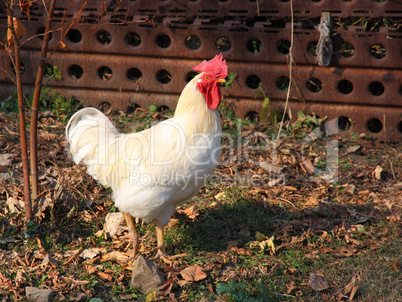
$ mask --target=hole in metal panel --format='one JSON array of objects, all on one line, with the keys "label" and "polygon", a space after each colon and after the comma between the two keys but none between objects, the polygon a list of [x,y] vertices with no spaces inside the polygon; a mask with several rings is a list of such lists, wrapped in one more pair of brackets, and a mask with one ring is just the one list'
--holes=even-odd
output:
[{"label": "hole in metal panel", "polygon": [[353,90],[353,83],[348,80],[342,80],[338,82],[337,87],[338,91],[339,91],[344,94],[348,94],[352,92]]},{"label": "hole in metal panel", "polygon": [[367,121],[367,127],[370,132],[374,133],[378,133],[382,130],[383,126],[382,122],[378,119],[376,118],[372,118]]},{"label": "hole in metal panel", "polygon": [[169,36],[165,34],[160,34],[156,36],[155,41],[158,46],[162,48],[168,48],[171,44],[171,40]]},{"label": "hole in metal panel", "polygon": [[142,40],[141,39],[140,35],[134,32],[130,32],[126,35],[125,39],[126,43],[130,45],[131,46],[136,47],[140,45]]},{"label": "hole in metal panel", "polygon": [[135,68],[131,68],[127,71],[126,75],[128,79],[135,82],[139,82],[142,78],[142,73],[139,69]]},{"label": "hole in metal panel", "polygon": [[381,59],[386,56],[386,51],[385,47],[381,44],[375,44],[371,46],[370,51],[371,56],[372,56],[376,59]]},{"label": "hole in metal panel", "polygon": [[353,56],[355,52],[355,48],[354,47],[351,43],[347,42],[346,42],[341,45],[340,54],[344,57],[351,57]]},{"label": "hole in metal panel", "polygon": [[379,96],[383,94],[385,90],[384,86],[381,82],[375,81],[373,82],[371,82],[368,87],[370,93],[375,96]]},{"label": "hole in metal panel", "polygon": [[318,42],[317,41],[313,41],[311,42],[307,45],[307,49],[308,53],[314,56],[318,55],[316,54]]},{"label": "hole in metal panel", "polygon": [[81,66],[77,65],[71,65],[68,70],[69,75],[73,78],[76,79],[80,79],[83,75],[83,70]]},{"label": "hole in metal panel", "polygon": [[288,40],[280,40],[277,45],[277,48],[280,53],[284,54],[288,54],[289,53],[290,45],[291,47],[291,42]]},{"label": "hole in metal panel", "polygon": [[98,76],[103,80],[107,81],[111,79],[113,74],[111,69],[110,68],[106,66],[103,66],[99,68],[98,72]]},{"label": "hole in metal panel", "polygon": [[322,90],[322,84],[320,80],[316,78],[311,78],[310,80],[306,82],[306,85],[309,90],[314,93],[316,93]]},{"label": "hole in metal panel", "polygon": [[[25,66],[22,61],[21,63],[20,61],[20,71],[21,75],[24,74],[25,70]],[[16,74],[15,67],[12,63],[11,67],[12,66],[11,68],[13,73]]]},{"label": "hole in metal panel", "polygon": [[98,41],[102,44],[106,45],[110,44],[112,40],[112,36],[111,35],[108,31],[104,30],[101,30],[97,32],[96,37],[97,41]]},{"label": "hole in metal panel", "polygon": [[245,114],[245,119],[250,121],[252,122],[261,120],[260,119],[260,118],[259,114],[255,111],[250,111]]},{"label": "hole in metal panel", "polygon": [[349,118],[345,116],[342,116],[338,118],[338,128],[342,130],[342,131],[346,131],[351,127],[351,123]]},{"label": "hole in metal panel", "polygon": [[[38,27],[36,34],[37,34],[39,39],[43,40],[44,38],[45,31],[45,27],[40,27],[39,29]],[[50,38],[49,40],[53,39],[52,38],[52,33],[50,33]]]},{"label": "hole in metal panel", "polygon": [[50,64],[46,62],[45,65],[44,75],[45,77],[49,77],[53,75],[54,73],[53,66]]},{"label": "hole in metal panel", "polygon": [[249,75],[246,80],[246,84],[249,88],[253,89],[257,89],[261,84],[261,79],[256,75]]},{"label": "hole in metal panel", "polygon": [[194,35],[191,35],[186,37],[185,42],[186,47],[192,50],[196,50],[200,48],[201,46],[201,41],[198,36]]},{"label": "hole in metal panel", "polygon": [[98,109],[104,113],[109,112],[112,107],[110,103],[108,102],[104,102],[100,103],[97,107]]},{"label": "hole in metal panel", "polygon": [[262,47],[262,44],[260,40],[255,38],[251,38],[253,39],[248,40],[246,44],[248,50],[253,53],[257,53],[261,51]]},{"label": "hole in metal panel", "polygon": [[194,71],[192,71],[188,73],[187,74],[185,78],[185,79],[187,83],[191,81],[198,73]]},{"label": "hole in metal panel", "polygon": [[277,88],[283,91],[287,90],[289,86],[289,78],[286,76],[282,76],[278,78],[277,77],[276,84]]},{"label": "hole in metal panel", "polygon": [[127,106],[126,113],[129,114],[133,114],[137,108],[141,108],[138,104],[132,103],[131,103]]},{"label": "hole in metal panel", "polygon": [[158,107],[157,111],[163,113],[170,110],[170,109],[169,107],[165,105],[162,105]]},{"label": "hole in metal panel", "polygon": [[220,50],[221,51],[228,51],[231,47],[231,42],[229,38],[225,37],[219,37],[216,41],[216,48]]},{"label": "hole in metal panel", "polygon": [[79,43],[82,39],[82,35],[80,31],[76,29],[70,29],[67,34],[67,38],[73,43]]},{"label": "hole in metal panel", "polygon": [[161,70],[157,72],[156,77],[159,82],[163,84],[167,84],[171,82],[172,78],[171,73],[166,70]]},{"label": "hole in metal panel", "polygon": [[398,131],[401,133],[402,133],[402,121],[400,121],[397,126]]}]

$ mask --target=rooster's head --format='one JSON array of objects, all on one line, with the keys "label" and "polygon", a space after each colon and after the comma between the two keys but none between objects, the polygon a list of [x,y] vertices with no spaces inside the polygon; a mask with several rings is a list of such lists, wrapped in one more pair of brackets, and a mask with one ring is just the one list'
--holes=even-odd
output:
[{"label": "rooster's head", "polygon": [[222,95],[219,84],[226,82],[227,71],[226,60],[223,60],[221,53],[209,61],[204,61],[200,64],[196,66],[192,66],[194,70],[202,73],[201,77],[197,80],[197,87],[200,92],[205,95],[206,102],[209,109],[213,110],[217,108],[221,101]]}]

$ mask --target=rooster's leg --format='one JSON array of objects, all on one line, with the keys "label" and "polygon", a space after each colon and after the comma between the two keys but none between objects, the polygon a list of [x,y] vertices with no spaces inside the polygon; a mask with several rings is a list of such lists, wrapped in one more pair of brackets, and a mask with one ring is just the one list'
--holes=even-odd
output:
[{"label": "rooster's leg", "polygon": [[157,256],[159,257],[163,257],[167,258],[167,256],[165,252],[164,242],[163,235],[164,225],[160,223],[158,219],[155,219],[155,224],[157,239]]},{"label": "rooster's leg", "polygon": [[155,225],[157,237],[157,253],[155,257],[156,258],[158,258],[162,260],[166,263],[170,265],[172,264],[175,259],[184,257],[188,254],[185,253],[177,255],[172,256],[168,256],[165,251],[163,235],[163,231],[165,226],[164,224],[160,223],[158,219],[155,219]]},{"label": "rooster's leg", "polygon": [[124,213],[124,216],[126,220],[128,228],[129,234],[129,238],[132,239],[133,243],[133,247],[134,257],[135,258],[138,252],[139,244],[139,238],[138,233],[135,226],[135,222],[133,218],[130,214],[126,213]]}]

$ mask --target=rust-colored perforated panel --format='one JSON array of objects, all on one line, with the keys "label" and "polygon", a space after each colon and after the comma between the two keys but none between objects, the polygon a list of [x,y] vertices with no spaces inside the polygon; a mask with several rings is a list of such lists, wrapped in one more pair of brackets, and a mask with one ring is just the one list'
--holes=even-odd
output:
[{"label": "rust-colored perforated panel", "polygon": [[[106,102],[125,111],[130,103],[146,107],[154,103],[173,108],[190,75],[192,66],[221,52],[228,61],[229,71],[238,75],[229,92],[228,99],[233,102],[236,114],[241,117],[262,111],[261,99],[255,99],[256,89],[260,84],[272,101],[273,107],[280,111],[286,96],[286,87],[289,80],[288,55],[291,38],[290,5],[289,1],[160,1],[154,0],[118,1],[98,1],[90,0],[80,13],[84,1],[58,1],[53,26],[63,30],[53,32],[49,49],[55,49],[62,36],[68,51],[55,51],[48,63],[61,69],[63,80],[50,81],[49,85],[67,96],[74,96],[93,106]],[[355,123],[353,131],[366,132],[377,138],[402,142],[402,3],[391,1],[365,1],[294,1],[294,10],[293,81],[289,107],[295,115],[298,109],[321,116],[351,118]],[[41,32],[45,25],[44,9],[38,1],[31,8],[31,21],[17,11],[16,16],[25,24],[27,29],[21,54],[24,67],[23,81],[28,93],[33,90],[41,45],[40,37],[29,38]],[[314,50],[321,35],[315,28],[323,11],[331,12],[334,32],[331,37],[334,45],[331,62],[328,67],[318,67]],[[5,72],[0,72],[0,92],[5,95],[16,88]],[[71,19],[77,17],[76,22],[66,34]],[[6,69],[6,58],[2,57],[1,68]],[[5,27],[0,27],[0,35],[5,34]],[[364,17],[367,23],[357,22]],[[5,15],[0,15],[0,20],[5,21]]]}]

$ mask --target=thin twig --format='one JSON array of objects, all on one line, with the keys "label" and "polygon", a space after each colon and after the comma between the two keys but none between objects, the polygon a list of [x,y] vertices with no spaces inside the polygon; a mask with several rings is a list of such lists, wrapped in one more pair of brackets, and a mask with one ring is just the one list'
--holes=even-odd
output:
[{"label": "thin twig", "polygon": [[289,51],[289,82],[288,86],[286,99],[284,111],[278,132],[277,138],[279,138],[283,126],[284,120],[286,113],[290,95],[290,91],[292,84],[292,71],[293,57],[292,55],[294,35],[294,25],[293,6],[293,2],[294,1],[290,0],[291,18],[291,41]]}]

